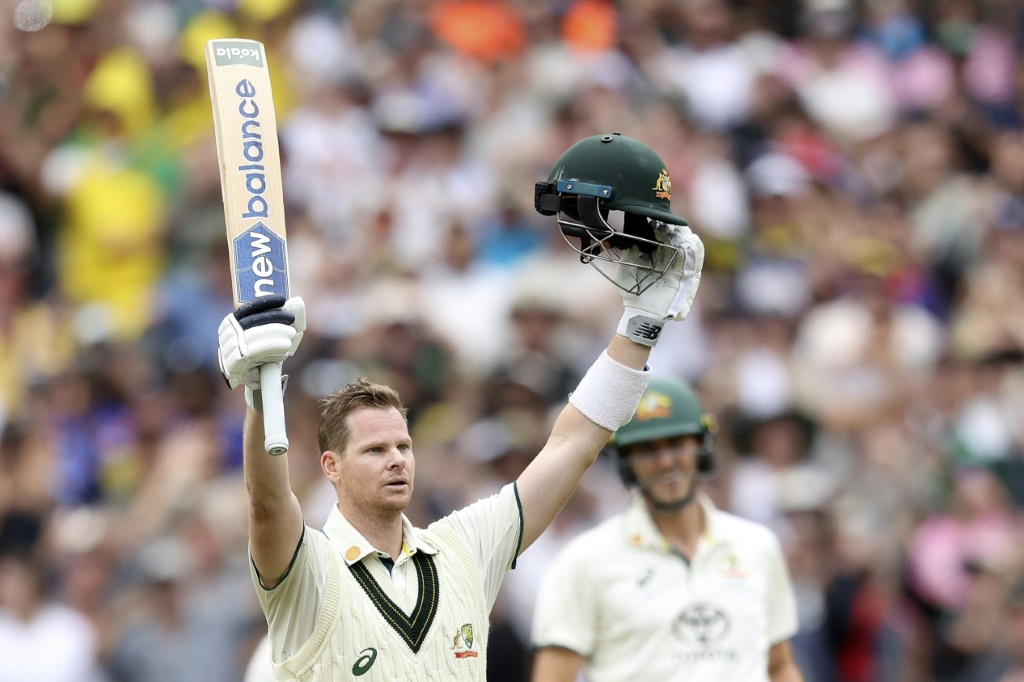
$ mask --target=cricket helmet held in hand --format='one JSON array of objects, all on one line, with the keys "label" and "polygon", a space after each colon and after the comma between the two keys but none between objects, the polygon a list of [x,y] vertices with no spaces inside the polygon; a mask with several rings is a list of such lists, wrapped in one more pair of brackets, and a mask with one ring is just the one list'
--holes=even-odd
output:
[{"label": "cricket helmet held in hand", "polygon": [[628,459],[628,451],[630,447],[649,442],[694,434],[700,439],[698,473],[704,477],[714,472],[714,438],[717,426],[713,417],[703,411],[697,394],[688,383],[670,379],[654,379],[642,396],[632,419],[614,433],[609,445],[609,451],[625,483],[630,486],[636,483],[636,478]]},{"label": "cricket helmet held in hand", "polygon": [[[546,182],[538,183],[535,188],[535,209],[543,215],[557,215],[563,237],[580,255],[581,261],[592,264],[608,278],[615,282],[596,261],[637,266],[650,271],[650,265],[628,261],[625,252],[632,247],[637,247],[640,253],[651,254],[662,245],[656,240],[652,221],[686,226],[688,222],[671,211],[671,179],[665,163],[650,147],[634,139],[615,133],[584,138],[567,149],[555,163]],[[642,288],[652,285],[663,273],[652,271]]]}]

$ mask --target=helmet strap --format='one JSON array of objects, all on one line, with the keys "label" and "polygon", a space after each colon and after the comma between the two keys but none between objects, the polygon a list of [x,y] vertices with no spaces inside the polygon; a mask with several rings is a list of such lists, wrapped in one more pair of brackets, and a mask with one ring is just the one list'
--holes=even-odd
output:
[{"label": "helmet strap", "polygon": [[577,199],[577,209],[582,223],[593,231],[598,235],[604,235],[611,237],[614,231],[601,212],[600,207],[601,199],[597,197],[580,195]]},{"label": "helmet strap", "polygon": [[576,223],[561,219],[557,220],[564,236],[580,238],[581,243],[579,250],[581,262],[590,263],[596,258],[601,258],[606,248],[628,248],[631,242],[617,233],[602,215],[600,208],[601,201],[598,197],[582,195],[576,198],[576,212],[580,222]]}]

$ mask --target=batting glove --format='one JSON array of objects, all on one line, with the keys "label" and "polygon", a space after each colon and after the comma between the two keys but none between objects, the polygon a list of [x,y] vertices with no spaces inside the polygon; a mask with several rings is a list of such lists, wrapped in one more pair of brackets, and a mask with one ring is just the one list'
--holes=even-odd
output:
[{"label": "batting glove", "polygon": [[[686,226],[652,221],[656,239],[668,247],[658,247],[653,254],[641,252],[638,247],[631,247],[617,269],[615,281],[623,298],[625,310],[616,332],[640,344],[654,347],[666,321],[685,319],[690,311],[699,286],[705,253],[703,242]],[[639,292],[653,271],[627,263],[638,263],[665,273],[648,287]]]},{"label": "batting glove", "polygon": [[260,388],[260,365],[269,362],[281,362],[296,352],[306,327],[306,317],[304,301],[299,297],[286,299],[281,294],[257,298],[241,306],[224,318],[218,328],[218,356],[221,372],[231,390],[242,384],[246,387],[246,400],[251,404],[253,393]]}]

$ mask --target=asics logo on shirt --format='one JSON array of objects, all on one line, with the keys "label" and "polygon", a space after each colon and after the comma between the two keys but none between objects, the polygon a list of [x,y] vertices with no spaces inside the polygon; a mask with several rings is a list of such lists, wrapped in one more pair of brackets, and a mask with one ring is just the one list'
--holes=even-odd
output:
[{"label": "asics logo on shirt", "polygon": [[355,662],[352,668],[352,672],[354,676],[361,676],[367,673],[373,665],[377,656],[377,650],[371,647],[365,649],[360,652],[360,656]]}]

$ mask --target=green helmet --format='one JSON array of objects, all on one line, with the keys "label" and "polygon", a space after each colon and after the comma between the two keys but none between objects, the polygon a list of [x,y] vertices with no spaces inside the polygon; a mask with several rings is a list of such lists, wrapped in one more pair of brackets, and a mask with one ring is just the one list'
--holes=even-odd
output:
[{"label": "green helmet", "polygon": [[673,224],[686,225],[686,220],[670,212],[671,180],[665,164],[650,147],[634,139],[614,133],[610,135],[591,136],[576,142],[557,160],[549,175],[548,184],[555,185],[556,190],[565,197],[594,196],[602,200],[604,208],[627,212]]},{"label": "green helmet", "polygon": [[[558,223],[565,239],[580,255],[582,261],[593,265],[607,278],[614,282],[614,278],[594,261],[631,265],[651,272],[650,265],[626,259],[622,252],[636,246],[642,253],[651,254],[658,248],[672,248],[657,242],[651,220],[685,226],[688,222],[671,212],[671,181],[666,165],[653,150],[635,139],[613,133],[584,138],[567,149],[556,162],[546,182],[537,183],[535,190],[535,209],[543,215],[559,215]],[[635,293],[640,293],[660,278],[664,271],[653,271]],[[621,227],[615,228],[608,220],[610,211],[622,211]],[[570,238],[579,239],[578,247]]]},{"label": "green helmet", "polygon": [[701,440],[699,471],[703,474],[710,474],[714,469],[713,448],[713,437],[717,428],[712,417],[704,413],[696,393],[690,385],[676,380],[654,379],[642,396],[632,419],[614,433],[610,443],[613,455],[625,482],[629,484],[636,482],[631,469],[624,457],[624,450],[630,446],[657,440],[687,435],[698,435]]}]

